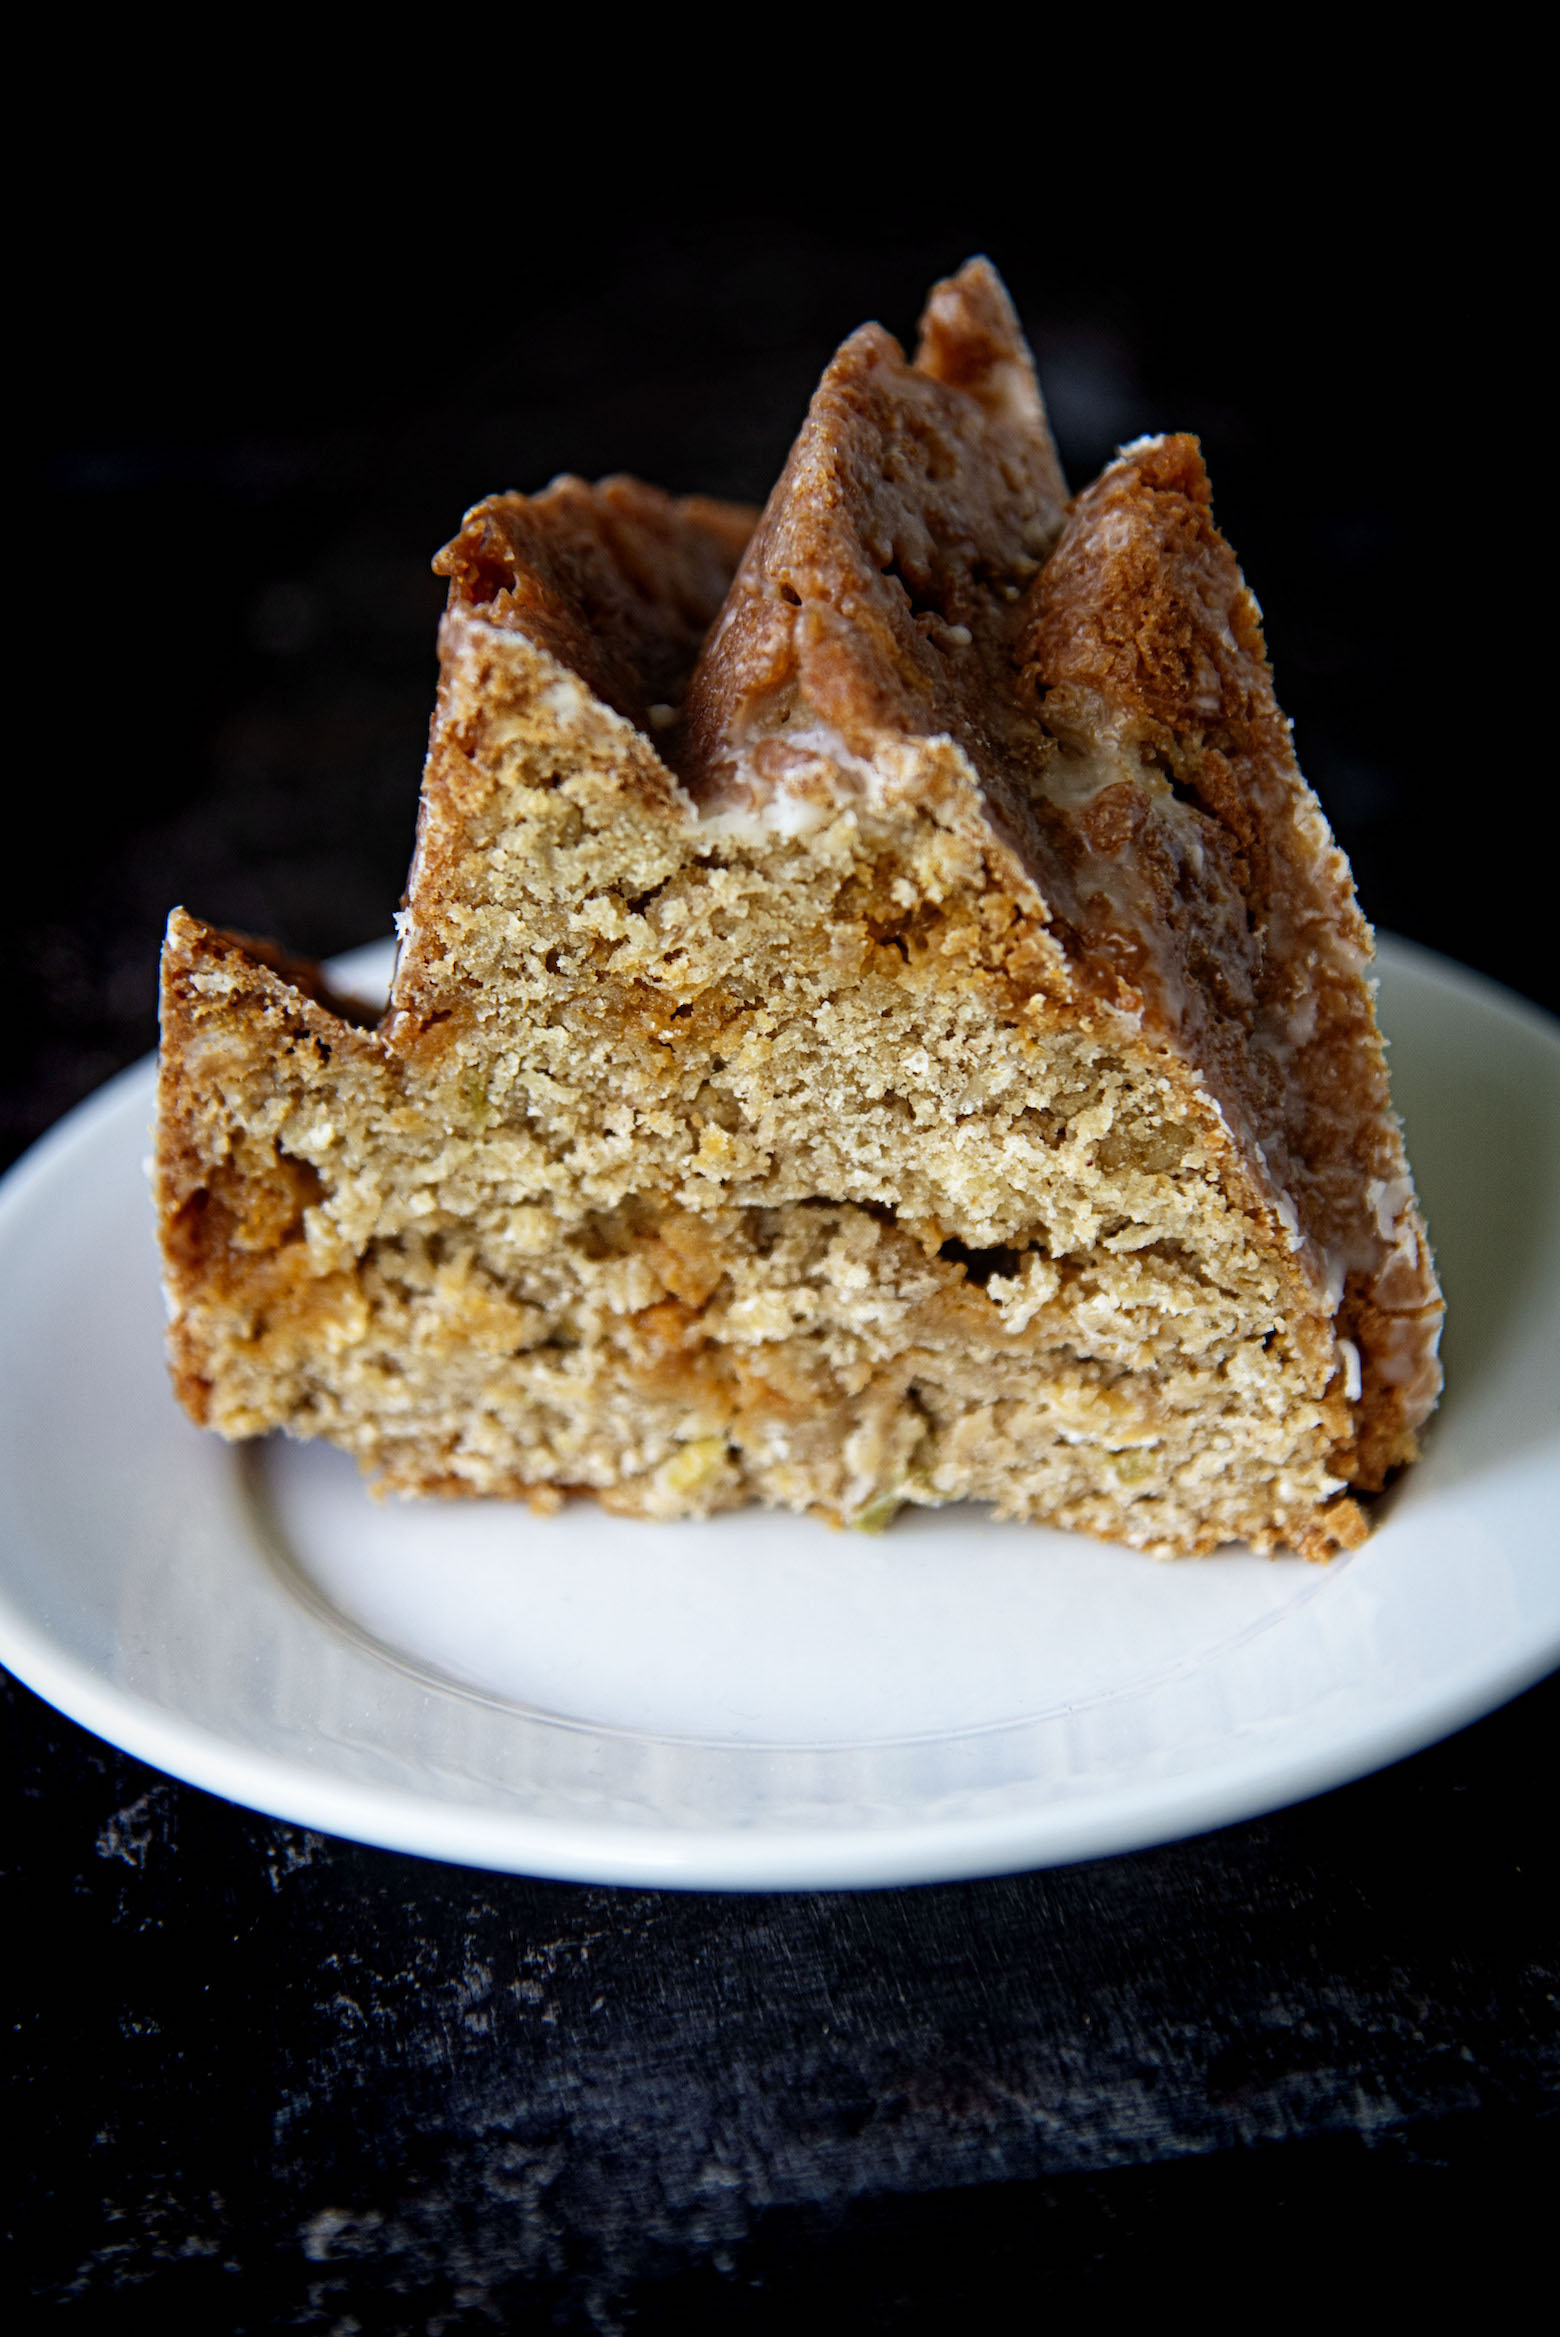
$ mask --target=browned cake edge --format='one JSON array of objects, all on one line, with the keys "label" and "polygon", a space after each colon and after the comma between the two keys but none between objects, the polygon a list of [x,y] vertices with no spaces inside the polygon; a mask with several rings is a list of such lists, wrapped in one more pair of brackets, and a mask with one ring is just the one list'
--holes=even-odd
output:
[{"label": "browned cake edge", "polygon": [[[1368,972],[1374,940],[1357,904],[1351,870],[1297,764],[1289,725],[1277,705],[1257,605],[1215,520],[1198,442],[1179,435],[1129,448],[1076,502],[1061,542],[1032,589],[1020,655],[1042,721],[1059,737],[1105,725],[1199,814],[1195,874],[1177,850],[1166,792],[1114,785],[1076,809],[1047,805],[1051,844],[1069,879],[1080,957],[1130,975],[1154,1028],[1186,1031],[1188,996],[1197,1002],[1195,1042],[1235,1123],[1249,1129],[1340,1294],[1339,1330],[1358,1350],[1363,1386],[1352,1451],[1338,1455],[1339,1473],[1370,1490],[1418,1452],[1417,1431],[1439,1395],[1438,1341],[1444,1308],[1394,1112]],[[1140,919],[1116,888],[1090,889],[1090,870],[1132,851],[1144,876]],[[1203,909],[1214,854],[1221,865],[1225,916]]]},{"label": "browned cake edge", "polygon": [[244,1021],[258,1043],[278,1053],[307,1048],[321,1057],[380,1058],[386,1052],[376,1031],[362,1026],[370,1010],[333,992],[316,966],[264,943],[208,926],[176,908],[170,915],[162,953],[153,1189],[169,1311],[167,1351],[176,1393],[193,1421],[207,1425],[211,1393],[205,1340],[191,1326],[190,1307],[242,1285],[257,1306],[297,1309],[320,1305],[329,1295],[315,1286],[301,1242],[303,1213],[317,1193],[306,1166],[262,1146],[246,1158],[244,1132],[235,1131],[222,1077],[222,1052],[208,1043],[213,1030]]},{"label": "browned cake edge", "polygon": [[[1314,800],[1300,781],[1272,692],[1256,618],[1234,562],[1206,515],[1206,487],[1191,486],[1185,440],[1167,457],[1143,454],[1128,486],[1112,474],[1078,503],[1059,556],[1032,587],[1023,608],[1023,671],[1034,692],[1037,728],[1061,734],[1086,699],[1116,710],[1152,754],[1180,756],[1179,780],[1253,861],[1263,853],[1237,833],[1242,783],[1280,820],[1299,814],[1306,847],[1270,853],[1266,897],[1355,955],[1327,990],[1319,1038],[1297,1051],[1310,1086],[1276,1115],[1232,1053],[1220,1080],[1245,1120],[1289,1151],[1268,1163],[1275,1170],[1306,1166],[1291,1140],[1304,1137],[1310,1096],[1320,1094],[1346,1133],[1331,1149],[1337,1164],[1379,1172],[1364,1181],[1390,1190],[1407,1176],[1392,1122],[1358,937],[1368,942],[1342,856],[1315,841]],[[476,512],[443,560],[453,582],[446,630],[467,666],[487,627],[522,631],[584,681],[598,703],[577,710],[620,762],[625,811],[684,817],[691,811],[681,785],[646,734],[672,730],[718,583],[741,548],[752,515],[691,500],[680,505],[632,482],[605,482],[599,490],[562,480],[541,499],[497,498]],[[298,963],[271,952],[276,972],[257,962],[263,951],[185,923],[171,937],[166,972],[167,1064],[160,1118],[169,1140],[159,1151],[159,1196],[172,1291],[193,1286],[223,1249],[250,1274],[261,1257],[285,1260],[307,1197],[256,1191],[237,1162],[226,1189],[194,1181],[192,1132],[210,1116],[198,1075],[201,982],[218,976],[231,998],[241,988],[259,1024],[284,1045],[350,1046],[363,1036],[306,994],[319,983]],[[1356,1414],[1356,1449],[1338,1454],[1339,1472],[1368,1487],[1413,1451],[1413,1428],[1434,1397],[1425,1390],[1440,1302],[1412,1202],[1398,1208],[1390,1237],[1377,1226],[1367,1265],[1350,1266],[1345,1311],[1365,1368],[1365,1394]],[[445,721],[443,751],[431,761],[411,888],[426,935],[437,931],[447,847],[459,831],[471,798],[460,769],[460,744]],[[1042,922],[1059,925],[1067,963],[1107,1012],[1131,1011],[1119,935],[1090,935],[1087,916],[1059,920],[1031,881]],[[391,1054],[412,1044],[447,1007],[449,969],[402,967],[399,1013],[387,1025]],[[1107,488],[1139,538],[1136,567],[1125,577],[1096,555]],[[1043,800],[1036,811],[1053,891],[1058,868],[1075,879],[1081,861],[1075,828]],[[1005,386],[992,393],[991,414],[1018,394],[1012,345],[988,318],[986,355],[967,369],[989,386],[1006,366]],[[1296,1191],[1312,1235],[1344,1223],[1325,1176]],[[197,1418],[204,1403],[194,1357],[179,1359],[175,1316],[175,1371],[181,1395]],[[1210,629],[1223,656],[1215,722],[1202,664]],[[1353,1541],[1364,1528],[1351,1504],[1339,1504],[1332,1540]],[[954,620],[925,610],[915,636],[923,674],[929,636]],[[1344,1230],[1368,1247],[1363,1218],[1382,1216],[1357,1198]],[[869,370],[895,371],[896,347],[881,348],[868,331]],[[1151,1033],[1155,1018],[1154,982],[1145,978],[1135,992]],[[825,628],[823,663],[839,676],[840,632]],[[941,360],[939,398],[959,368],[945,332]],[[1223,598],[1224,624],[1216,625],[1205,593],[1210,572]],[[1018,640],[1017,620],[1001,619],[981,639]],[[1336,1069],[1340,1047],[1359,1075],[1345,1079],[1341,1110]],[[643,585],[659,571],[668,581],[659,602]],[[726,614],[753,597],[738,578]],[[1102,837],[1084,827],[1085,850],[1097,855]],[[1157,544],[1157,565],[1142,558],[1147,539]],[[1251,1054],[1252,1017],[1245,1018],[1244,1053]],[[1236,1184],[1251,1182],[1232,1151]],[[1176,1042],[1161,1018],[1161,1040],[1170,1049]],[[701,777],[696,754],[682,766]],[[1220,757],[1229,774],[1220,793]]]}]

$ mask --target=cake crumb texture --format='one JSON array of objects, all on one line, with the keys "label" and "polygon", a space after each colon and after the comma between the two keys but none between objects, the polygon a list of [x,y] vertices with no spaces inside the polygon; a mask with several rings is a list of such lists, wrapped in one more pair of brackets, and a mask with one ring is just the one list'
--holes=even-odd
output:
[{"label": "cake crumb texture", "polygon": [[438,695],[391,1002],[377,1024],[345,1012],[308,968],[175,910],[165,946],[156,1180],[176,1389],[192,1418],[229,1436],[326,1436],[397,1493],[596,1498],[621,1513],[675,1519],[761,1501],[875,1531],[903,1505],[966,1500],[1172,1556],[1239,1541],[1321,1557],[1364,1538],[1367,1494],[1409,1459],[1438,1389],[1439,1292],[1389,1096],[1368,977],[1372,938],[1275,702],[1255,605],[1217,528],[1195,440],[1146,441],[1069,504],[1024,342],[994,271],[978,260],[932,294],[914,361],[871,325],[834,359],[764,515],[611,479],[480,504],[437,564],[450,581]]}]

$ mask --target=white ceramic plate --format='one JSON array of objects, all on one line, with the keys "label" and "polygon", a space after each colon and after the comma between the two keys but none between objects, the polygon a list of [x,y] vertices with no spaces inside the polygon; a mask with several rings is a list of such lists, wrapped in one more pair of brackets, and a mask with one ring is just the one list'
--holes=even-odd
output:
[{"label": "white ceramic plate", "polygon": [[[1448,1392],[1429,1445],[1364,1550],[1324,1568],[1238,1553],[1177,1565],[960,1510],[909,1513],[880,1541],[756,1512],[672,1527],[615,1520],[583,1502],[548,1520],[511,1505],[374,1504],[344,1455],[280,1442],[237,1452],[189,1426],[172,1402],[161,1364],[161,1307],[145,1177],[152,1070],[136,1066],[78,1109],[0,1187],[0,1659],[61,1710],[144,1760],[242,1803],[342,1836],[473,1864],[600,1882],[747,1888],[864,1885],[971,1876],[1121,1851],[1253,1815],[1362,1774],[1485,1712],[1560,1661],[1560,1031],[1510,995],[1423,951],[1388,943],[1380,967],[1396,1089],[1449,1296]],[[375,951],[345,962],[362,988],[386,967]]]}]

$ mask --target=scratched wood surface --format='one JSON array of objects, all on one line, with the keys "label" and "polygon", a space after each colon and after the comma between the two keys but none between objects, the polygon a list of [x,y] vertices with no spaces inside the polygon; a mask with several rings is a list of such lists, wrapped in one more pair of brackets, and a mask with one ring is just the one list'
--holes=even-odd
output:
[{"label": "scratched wood surface", "polygon": [[1026,2266],[1056,2296],[1128,2297],[1217,2244],[1227,2264],[1282,2246],[1293,2296],[1324,2290],[1359,2243],[1445,2267],[1497,2248],[1509,2272],[1550,2214],[1560,2080],[1560,1865],[1551,1805],[1560,1680],[1437,1749],[1306,1806],[1176,1846],[1039,1875],[909,1891],[746,1898],[585,1888],[478,1874],[327,1839],[238,1810],[118,1755],[11,1685],[6,1707],[15,1798],[6,1854],[16,2082],[9,2123],[26,2144],[7,2194],[13,2245],[38,2298],[112,2328],[131,2306],[173,2329],[470,2332],[499,2327],[791,2330],[797,2313],[853,2297],[864,2328],[980,2327],[1004,2280]]}]

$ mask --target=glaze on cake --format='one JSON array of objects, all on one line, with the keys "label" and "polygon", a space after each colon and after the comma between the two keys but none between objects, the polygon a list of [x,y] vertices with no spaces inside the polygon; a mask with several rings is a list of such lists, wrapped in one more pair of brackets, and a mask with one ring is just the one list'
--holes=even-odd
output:
[{"label": "glaze on cake", "polygon": [[526,1495],[545,1506],[580,1488],[627,1513],[677,1518],[758,1500],[873,1529],[903,1504],[967,1499],[1173,1555],[1239,1540],[1321,1556],[1367,1531],[1358,1500],[1409,1459],[1438,1389],[1439,1295],[1389,1095],[1368,977],[1372,939],[1274,698],[1255,605],[1216,526],[1195,440],[1142,441],[1069,505],[1024,343],[996,275],[979,260],[933,291],[913,363],[877,325],[851,336],[828,370],[765,514],[577,479],[479,505],[437,564],[450,581],[439,690],[390,1008],[373,1028],[349,1019],[301,971],[175,911],[166,948],[157,1174],[176,1386],[192,1416],[230,1436],[325,1435],[400,1492]]}]

